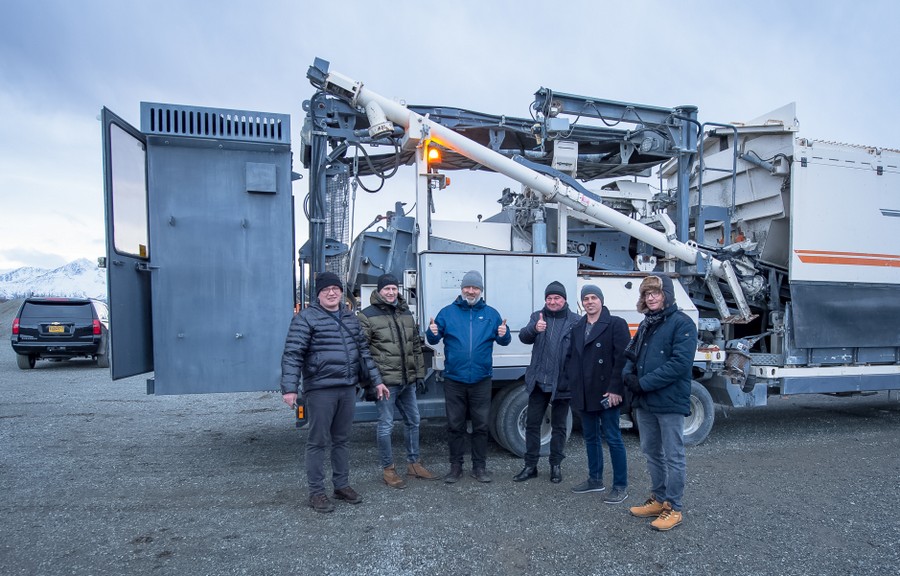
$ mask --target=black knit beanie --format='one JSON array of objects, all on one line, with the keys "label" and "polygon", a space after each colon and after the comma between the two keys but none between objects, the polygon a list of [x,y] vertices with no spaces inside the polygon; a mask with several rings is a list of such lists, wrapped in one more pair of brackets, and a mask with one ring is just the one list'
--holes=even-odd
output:
[{"label": "black knit beanie", "polygon": [[556,295],[560,296],[564,299],[567,299],[567,295],[565,287],[563,284],[557,281],[553,281],[546,287],[545,292],[545,298],[551,295]]},{"label": "black knit beanie", "polygon": [[396,277],[391,274],[387,273],[380,276],[377,281],[377,291],[381,291],[385,287],[391,285],[397,286],[399,290],[399,282]]},{"label": "black knit beanie", "polygon": [[337,275],[331,272],[322,272],[316,278],[316,293],[317,295],[326,288],[333,286],[339,287],[341,291],[343,291],[343,287],[342,283]]}]

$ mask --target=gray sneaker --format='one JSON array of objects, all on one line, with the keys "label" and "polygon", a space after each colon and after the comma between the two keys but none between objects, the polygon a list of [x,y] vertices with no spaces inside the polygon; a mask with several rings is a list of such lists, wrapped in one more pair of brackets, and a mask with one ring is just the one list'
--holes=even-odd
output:
[{"label": "gray sneaker", "polygon": [[600,492],[605,490],[602,480],[597,480],[589,479],[584,482],[572,488],[571,491],[575,493]]},{"label": "gray sneaker", "polygon": [[604,495],[603,501],[608,504],[617,504],[623,502],[628,496],[626,488],[620,488],[614,487],[605,497]]}]

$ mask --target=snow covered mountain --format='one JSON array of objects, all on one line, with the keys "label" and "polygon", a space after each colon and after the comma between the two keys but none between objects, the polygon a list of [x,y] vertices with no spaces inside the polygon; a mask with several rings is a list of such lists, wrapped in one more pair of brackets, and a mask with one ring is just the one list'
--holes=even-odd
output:
[{"label": "snow covered mountain", "polygon": [[5,299],[23,298],[29,296],[85,297],[106,300],[106,271],[98,268],[95,262],[82,258],[52,270],[30,267],[23,267],[0,274],[0,298]]}]

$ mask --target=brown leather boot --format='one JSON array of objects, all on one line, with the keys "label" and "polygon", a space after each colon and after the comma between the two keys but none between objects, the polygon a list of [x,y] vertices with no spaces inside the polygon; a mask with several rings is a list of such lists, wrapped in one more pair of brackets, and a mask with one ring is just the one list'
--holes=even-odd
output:
[{"label": "brown leather boot", "polygon": [[682,512],[678,511],[672,509],[671,503],[667,501],[663,505],[663,509],[657,518],[651,522],[651,528],[661,531],[667,531],[681,524],[683,520]]},{"label": "brown leather boot", "polygon": [[407,471],[407,477],[414,477],[429,480],[435,480],[439,478],[438,476],[423,466],[420,461],[408,464]]},{"label": "brown leather boot", "polygon": [[396,473],[395,467],[393,464],[383,469],[383,481],[389,486],[393,488],[402,489],[406,487],[406,481]]}]

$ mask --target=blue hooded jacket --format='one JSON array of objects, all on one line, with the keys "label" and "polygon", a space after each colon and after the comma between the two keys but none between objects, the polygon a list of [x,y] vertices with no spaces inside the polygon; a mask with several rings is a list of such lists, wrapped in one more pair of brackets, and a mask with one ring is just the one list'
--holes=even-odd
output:
[{"label": "blue hooded jacket", "polygon": [[509,328],[502,338],[496,334],[502,322],[500,314],[481,299],[471,306],[459,295],[454,302],[441,310],[435,319],[435,324],[439,327],[437,336],[426,328],[425,333],[428,343],[434,345],[443,339],[445,356],[444,377],[461,383],[474,384],[492,376],[492,355],[494,342],[503,346],[508,345],[511,341],[511,332]]}]

